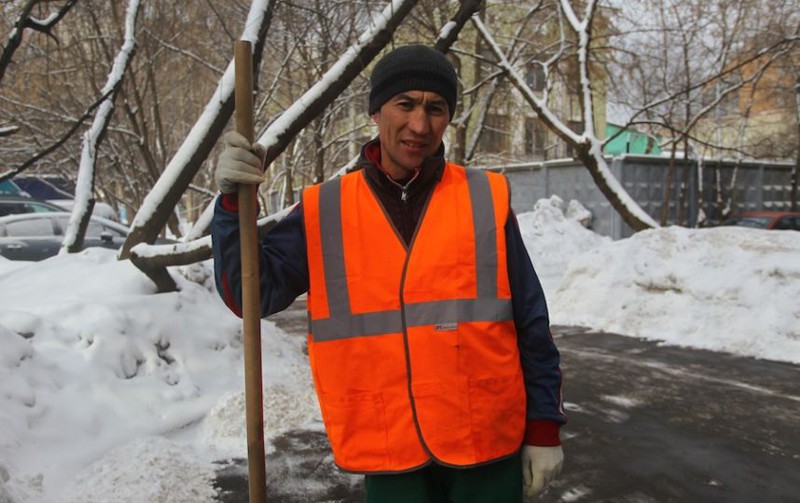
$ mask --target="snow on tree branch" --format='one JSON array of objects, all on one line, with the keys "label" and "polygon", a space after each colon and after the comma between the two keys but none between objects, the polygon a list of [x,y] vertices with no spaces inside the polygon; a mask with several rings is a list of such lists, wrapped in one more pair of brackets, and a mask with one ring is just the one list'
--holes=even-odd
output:
[{"label": "snow on tree branch", "polygon": [[588,69],[588,56],[591,44],[589,33],[595,6],[594,0],[587,3],[586,16],[582,21],[578,19],[566,0],[562,0],[562,7],[566,4],[567,8],[562,9],[578,39],[580,88],[582,97],[584,122],[584,131],[581,135],[573,132],[550,108],[546,100],[536,96],[523,77],[511,63],[478,16],[473,16],[472,20],[480,35],[491,49],[497,59],[496,64],[505,71],[509,79],[535,111],[544,124],[554,132],[576,151],[578,157],[589,170],[598,187],[627,224],[637,231],[658,226],[654,219],[637,204],[611,172],[602,153],[602,142],[598,139],[594,129],[592,93]]},{"label": "snow on tree branch", "polygon": [[140,0],[130,0],[126,14],[124,42],[114,62],[106,83],[101,92],[106,97],[98,109],[94,120],[89,130],[84,134],[82,151],[75,191],[75,201],[60,252],[76,252],[82,248],[85,231],[88,225],[94,203],[93,195],[96,164],[96,154],[103,135],[110,121],[114,105],[114,99],[120,87],[135,50],[135,27],[140,5]]},{"label": "snow on tree branch", "polygon": [[0,137],[4,137],[9,136],[15,133],[19,130],[19,126],[3,126],[5,127],[0,127]]},{"label": "snow on tree branch", "polygon": [[459,9],[456,13],[440,30],[436,41],[434,47],[441,52],[446,54],[459,35],[464,26],[470,19],[480,8],[482,4],[482,0],[461,0],[459,4]]},{"label": "snow on tree branch", "polygon": [[[131,232],[119,252],[119,259],[129,258],[131,249],[137,244],[154,242],[186,188],[202,165],[233,113],[234,73],[233,61],[231,60],[214,93],[200,116],[181,145],[164,170],[152,189],[144,199],[131,224]],[[265,37],[270,24],[274,0],[253,0],[240,39],[253,42],[254,48],[254,57],[260,59]]]},{"label": "snow on tree branch", "polygon": [[0,57],[0,82],[3,78],[6,70],[11,63],[14,53],[20,45],[22,41],[24,29],[28,28],[41,33],[51,35],[50,31],[69,11],[72,7],[76,4],[77,0],[69,0],[57,11],[50,14],[45,20],[37,20],[30,17],[31,12],[36,5],[41,2],[38,0],[30,0],[23,8],[22,12],[15,23],[14,27],[9,35],[7,42]]},{"label": "snow on tree branch", "polygon": [[[267,147],[266,163],[272,162],[286,147],[295,135],[313,120],[315,116],[339,95],[390,40],[392,34],[418,0],[394,0],[373,21],[370,29],[361,36],[356,44],[350,47],[325,75],[285,111],[261,136],[257,142]],[[164,261],[141,259],[148,253],[139,247],[135,258],[132,253],[133,246],[147,241],[144,237],[154,240],[152,220],[156,214],[164,214],[163,209],[168,201],[165,190],[175,196],[172,208],[182,192],[178,177],[185,176],[189,162],[180,159],[187,156],[197,155],[198,142],[193,136],[201,135],[208,141],[212,127],[208,122],[219,119],[219,105],[212,118],[200,119],[170,164],[146,198],[134,219],[131,233],[120,251],[119,258],[129,258],[156,283],[160,292],[177,288],[164,269]],[[218,93],[232,98],[233,84],[233,65],[232,61],[219,86]],[[186,251],[177,245],[171,253],[178,255]],[[253,2],[251,11],[259,5],[266,7],[266,2]],[[257,24],[248,19],[246,30]],[[265,33],[256,37],[263,42]],[[207,252],[210,257],[210,247],[206,247]]]},{"label": "snow on tree branch", "polygon": [[546,125],[568,143],[575,144],[582,142],[583,138],[570,129],[552,112],[543,98],[537,97],[527,84],[524,77],[519,72],[509,61],[502,50],[479,17],[473,15],[472,20],[479,33],[490,48],[497,59],[496,64],[503,69],[510,81],[523,95],[540,118],[544,121]]},{"label": "snow on tree branch", "polygon": [[[281,114],[256,141],[267,148],[266,163],[271,163],[281,154],[296,135],[343,92],[365,67],[390,41],[393,33],[416,4],[418,0],[393,0],[383,11],[373,19],[369,29],[359,38],[319,80]],[[131,241],[130,259],[155,281],[161,291],[171,288],[163,270],[167,266],[193,263],[211,257],[210,241],[207,236],[190,242],[164,246],[147,245],[140,241]],[[437,49],[446,52],[470,17],[479,8],[480,0],[466,0],[460,3],[459,11],[442,29],[436,45]],[[259,229],[264,230],[278,221],[295,206],[292,206],[259,221]],[[142,216],[153,210],[144,208],[137,214],[134,224]],[[209,215],[207,207],[203,220]],[[159,192],[157,186],[151,194]],[[198,236],[200,232],[194,232],[191,236]]]},{"label": "snow on tree branch", "polygon": [[356,44],[350,47],[341,57],[322,77],[317,83],[308,90],[276,119],[259,138],[257,142],[267,149],[265,163],[269,164],[283,151],[294,136],[303,128],[330,102],[347,87],[350,83],[361,71],[367,63],[373,59],[388,42],[393,32],[418,0],[393,0],[373,22],[369,30],[360,37]]}]

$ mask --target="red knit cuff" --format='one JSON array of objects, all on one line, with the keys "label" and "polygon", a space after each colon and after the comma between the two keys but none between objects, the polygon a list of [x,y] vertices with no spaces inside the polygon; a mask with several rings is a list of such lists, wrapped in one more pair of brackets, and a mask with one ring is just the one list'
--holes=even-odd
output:
[{"label": "red knit cuff", "polygon": [[238,194],[235,192],[231,193],[223,193],[221,196],[221,205],[223,209],[229,212],[238,212]]},{"label": "red knit cuff", "polygon": [[556,446],[561,445],[559,434],[560,430],[560,425],[554,421],[546,420],[531,420],[527,422],[525,435],[523,442],[525,445],[546,446]]}]

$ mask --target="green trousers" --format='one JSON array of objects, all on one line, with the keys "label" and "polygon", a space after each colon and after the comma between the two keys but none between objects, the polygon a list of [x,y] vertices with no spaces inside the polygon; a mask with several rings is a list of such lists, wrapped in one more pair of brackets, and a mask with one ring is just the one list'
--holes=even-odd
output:
[{"label": "green trousers", "polygon": [[523,499],[521,458],[518,454],[509,458],[479,467],[463,469],[453,468],[433,464],[409,473],[385,475],[369,475],[365,476],[366,503],[521,503]]}]

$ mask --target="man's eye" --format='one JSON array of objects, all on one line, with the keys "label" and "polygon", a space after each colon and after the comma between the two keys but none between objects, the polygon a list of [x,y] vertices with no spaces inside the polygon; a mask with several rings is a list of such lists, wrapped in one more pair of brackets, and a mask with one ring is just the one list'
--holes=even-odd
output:
[{"label": "man's eye", "polygon": [[398,102],[397,105],[398,107],[404,110],[409,110],[414,107],[413,106],[410,102],[400,101],[402,102]]}]

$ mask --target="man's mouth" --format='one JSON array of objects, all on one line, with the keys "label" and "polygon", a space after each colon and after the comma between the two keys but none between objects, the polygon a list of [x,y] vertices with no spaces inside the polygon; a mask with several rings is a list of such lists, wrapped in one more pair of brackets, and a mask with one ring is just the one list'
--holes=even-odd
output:
[{"label": "man's mouth", "polygon": [[427,144],[424,142],[409,140],[403,140],[401,143],[408,147],[409,147],[413,149],[424,149]]}]

